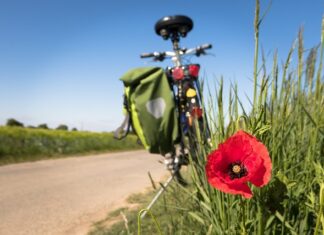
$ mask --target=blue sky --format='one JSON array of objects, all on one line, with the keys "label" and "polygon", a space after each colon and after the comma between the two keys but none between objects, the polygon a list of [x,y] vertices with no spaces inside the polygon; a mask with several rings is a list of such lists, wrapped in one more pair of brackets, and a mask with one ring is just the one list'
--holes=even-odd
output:
[{"label": "blue sky", "polygon": [[[155,34],[154,25],[157,20],[166,15],[182,14],[190,16],[194,22],[194,28],[185,39],[180,42],[182,46],[191,47],[204,43],[213,43],[212,56],[194,58],[190,61],[200,63],[209,82],[223,75],[228,87],[229,81],[237,81],[241,94],[251,94],[252,83],[249,79],[252,75],[254,45],[253,36],[254,0],[216,0],[212,1],[184,0],[128,0],[105,0],[0,0],[0,125],[4,124],[7,118],[15,118],[27,125],[36,125],[46,122],[52,129],[62,123],[79,129],[97,131],[112,131],[122,122],[122,97],[123,87],[119,79],[129,69],[141,66],[160,66],[165,67],[168,63],[156,64],[139,58],[139,53],[146,52],[171,50],[170,41],[164,41]],[[324,0],[273,0],[271,8],[261,27],[260,42],[270,60],[275,49],[278,49],[280,60],[284,59],[292,43],[296,37],[300,26],[304,26],[305,47],[309,48],[318,44],[320,39],[321,18],[324,12]],[[261,1],[263,12],[270,1]]]}]

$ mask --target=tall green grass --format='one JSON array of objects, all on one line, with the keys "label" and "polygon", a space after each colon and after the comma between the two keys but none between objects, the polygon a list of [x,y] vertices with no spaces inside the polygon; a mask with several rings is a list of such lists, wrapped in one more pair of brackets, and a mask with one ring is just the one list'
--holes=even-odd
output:
[{"label": "tall green grass", "polygon": [[[262,188],[251,187],[255,196],[250,200],[245,200],[238,196],[223,193],[213,188],[208,184],[205,173],[205,167],[207,156],[211,149],[202,145],[197,150],[198,162],[192,164],[192,177],[195,187],[193,197],[198,206],[191,213],[196,220],[202,234],[324,234],[324,167],[324,85],[323,78],[324,18],[322,24],[322,30],[320,45],[308,50],[304,49],[302,30],[300,31],[297,39],[291,48],[283,67],[278,66],[277,52],[274,54],[272,68],[268,71],[264,55],[260,67],[258,67],[259,28],[261,24],[259,16],[260,2],[256,0],[255,29],[254,93],[251,112],[247,112],[238,96],[237,87],[233,86],[230,92],[229,108],[226,112],[223,103],[223,84],[222,79],[216,92],[218,98],[214,99],[211,90],[208,105],[209,111],[209,125],[213,131],[213,142],[215,147],[238,130],[243,129],[254,135],[267,146],[273,163],[272,179],[268,185]],[[297,58],[297,68],[292,67],[291,62],[295,53]],[[225,112],[230,124],[225,124]]]},{"label": "tall green grass", "polygon": [[0,165],[22,161],[29,161],[74,154],[82,154],[92,152],[112,151],[136,149],[143,148],[137,144],[137,137],[130,135],[125,139],[120,141],[114,139],[112,133],[99,133],[80,131],[71,132],[59,130],[32,129],[19,127],[0,127]]}]

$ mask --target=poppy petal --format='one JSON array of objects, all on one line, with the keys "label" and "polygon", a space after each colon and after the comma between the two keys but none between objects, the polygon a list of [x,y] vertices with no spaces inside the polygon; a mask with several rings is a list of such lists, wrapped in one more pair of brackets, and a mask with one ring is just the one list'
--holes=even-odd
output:
[{"label": "poppy petal", "polygon": [[230,163],[240,161],[242,161],[245,157],[249,156],[253,149],[249,141],[249,136],[244,133],[246,132],[240,131],[235,134],[226,140],[226,142],[220,145],[219,149],[225,156],[226,154],[226,160]]},{"label": "poppy petal", "polygon": [[208,178],[209,183],[217,189],[225,193],[228,193],[236,195],[241,195],[246,198],[250,198],[253,196],[252,192],[246,183],[236,183],[230,184],[223,182],[220,178],[216,177],[213,178],[209,179]]},{"label": "poppy petal", "polygon": [[206,172],[208,177],[212,177],[220,173],[226,171],[228,165],[223,159],[222,153],[220,151],[216,150],[208,156],[208,160],[206,166]]},{"label": "poppy petal", "polygon": [[256,152],[257,153],[259,158],[262,159],[262,162],[260,166],[255,173],[256,174],[251,175],[250,180],[250,182],[256,186],[261,187],[265,185],[270,181],[271,177],[272,165],[270,157],[266,147],[260,142],[258,142],[258,143],[254,145],[254,152]]},{"label": "poppy petal", "polygon": [[248,180],[255,174],[262,165],[262,159],[260,159],[258,155],[254,153],[253,153],[243,161],[243,164],[246,168],[248,172],[249,179]]}]

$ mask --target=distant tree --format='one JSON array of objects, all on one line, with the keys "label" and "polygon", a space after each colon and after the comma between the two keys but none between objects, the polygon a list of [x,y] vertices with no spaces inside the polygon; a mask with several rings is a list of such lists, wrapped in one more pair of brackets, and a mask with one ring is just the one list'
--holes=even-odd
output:
[{"label": "distant tree", "polygon": [[37,128],[36,127],[32,125],[28,125],[27,128],[33,129]]},{"label": "distant tree", "polygon": [[11,119],[7,119],[6,126],[13,126],[20,127],[24,127],[24,124],[16,120],[17,119],[9,118]]},{"label": "distant tree", "polygon": [[37,126],[37,128],[44,129],[49,129],[47,125],[48,124],[41,124]]},{"label": "distant tree", "polygon": [[72,131],[78,131],[78,129],[74,127],[73,129],[72,127]]},{"label": "distant tree", "polygon": [[61,124],[55,129],[59,130],[63,130],[67,131],[68,130],[68,126],[64,124]]}]

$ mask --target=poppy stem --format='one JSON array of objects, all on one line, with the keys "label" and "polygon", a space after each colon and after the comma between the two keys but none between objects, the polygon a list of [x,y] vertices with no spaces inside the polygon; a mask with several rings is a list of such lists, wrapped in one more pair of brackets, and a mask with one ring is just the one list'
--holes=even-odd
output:
[{"label": "poppy stem", "polygon": [[258,233],[259,235],[263,235],[264,233],[264,224],[263,217],[262,206],[260,202],[258,202],[258,207],[257,205],[258,209]]},{"label": "poppy stem", "polygon": [[245,226],[246,222],[245,215],[245,208],[246,200],[244,200],[241,196],[240,198],[241,205],[242,221],[242,226],[241,224],[242,229],[242,233],[240,234],[245,235],[247,234]]}]

